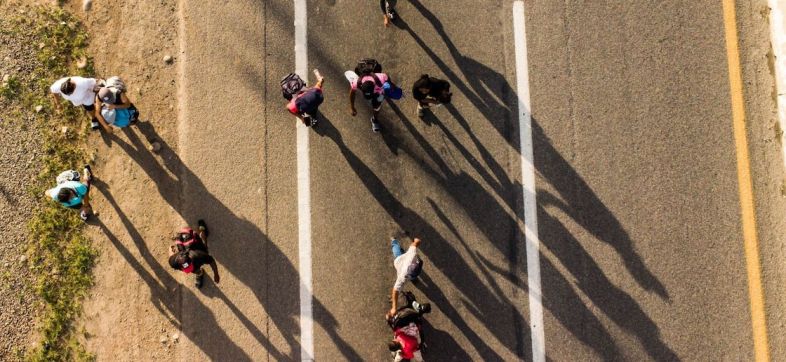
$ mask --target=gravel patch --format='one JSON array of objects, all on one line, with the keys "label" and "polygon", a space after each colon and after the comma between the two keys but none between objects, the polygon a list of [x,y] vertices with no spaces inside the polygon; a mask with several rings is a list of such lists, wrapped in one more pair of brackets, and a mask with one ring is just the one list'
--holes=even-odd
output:
[{"label": "gravel patch", "polygon": [[[21,110],[10,107],[10,103],[5,99],[0,98],[0,169],[4,175],[0,180],[0,258],[0,322],[0,361],[16,360],[23,355],[30,344],[34,327],[35,307],[37,298],[31,286],[34,279],[27,267],[24,253],[29,242],[27,223],[36,204],[36,196],[29,193],[28,186],[33,182],[38,172],[41,146],[40,135],[30,116],[35,110]],[[0,74],[6,81],[10,79],[29,79],[35,57],[35,46],[22,35],[9,31],[9,20],[14,12],[19,13],[23,8],[11,7],[0,2],[0,43]]]}]

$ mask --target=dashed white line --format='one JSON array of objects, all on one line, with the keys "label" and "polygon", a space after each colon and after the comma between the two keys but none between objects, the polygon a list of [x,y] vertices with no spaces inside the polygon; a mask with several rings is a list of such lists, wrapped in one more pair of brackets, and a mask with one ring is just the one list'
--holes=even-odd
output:
[{"label": "dashed white line", "polygon": [[539,256],[539,242],[537,222],[537,211],[532,133],[527,51],[525,24],[525,7],[523,1],[518,0],[513,3],[513,12],[518,108],[523,196],[524,200],[525,237],[527,261],[528,287],[532,352],[532,360],[536,362],[545,361],[545,338],[543,324],[543,313]]},{"label": "dashed white line", "polygon": [[[298,198],[298,228],[299,250],[300,304],[300,335],[301,361],[314,361],[314,356],[312,287],[311,226],[309,137],[309,129],[300,122],[295,122],[297,131],[297,176]],[[295,70],[307,83],[308,79],[307,24],[307,5],[306,0],[294,0],[295,50]]]}]

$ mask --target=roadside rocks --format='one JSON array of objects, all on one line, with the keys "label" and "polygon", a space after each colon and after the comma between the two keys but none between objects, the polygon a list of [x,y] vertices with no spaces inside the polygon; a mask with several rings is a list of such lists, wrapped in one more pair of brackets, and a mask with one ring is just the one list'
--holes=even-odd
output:
[{"label": "roadside rocks", "polygon": [[83,10],[86,11],[86,12],[91,10],[93,1],[91,0],[84,0],[83,3]]},{"label": "roadside rocks", "polygon": [[174,60],[172,56],[170,55],[165,55],[163,58],[164,63],[168,65],[172,64]]}]

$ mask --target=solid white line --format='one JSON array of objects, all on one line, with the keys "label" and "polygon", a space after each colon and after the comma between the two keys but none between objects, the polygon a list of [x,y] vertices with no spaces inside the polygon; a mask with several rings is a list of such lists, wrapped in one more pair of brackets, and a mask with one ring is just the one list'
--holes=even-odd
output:
[{"label": "solid white line", "polygon": [[773,51],[776,82],[778,114],[778,119],[780,128],[783,132],[780,137],[784,161],[786,164],[786,18],[784,14],[786,11],[786,0],[769,0],[771,40]]},{"label": "solid white line", "polygon": [[543,324],[543,314],[539,254],[539,243],[537,221],[537,209],[531,120],[531,109],[529,87],[527,51],[525,24],[525,7],[523,1],[519,0],[513,3],[513,12],[517,87],[518,99],[518,111],[520,135],[520,146],[522,169],[522,183],[524,203],[525,234],[529,296],[530,321],[532,352],[532,360],[536,362],[545,361],[545,338]]},{"label": "solid white line", "polygon": [[[311,226],[309,136],[309,130],[300,122],[296,120],[297,138],[297,167],[299,262],[300,290],[300,329],[301,361],[314,361],[312,289]],[[306,0],[294,0],[295,49],[295,71],[308,83],[307,46],[307,7]]]}]

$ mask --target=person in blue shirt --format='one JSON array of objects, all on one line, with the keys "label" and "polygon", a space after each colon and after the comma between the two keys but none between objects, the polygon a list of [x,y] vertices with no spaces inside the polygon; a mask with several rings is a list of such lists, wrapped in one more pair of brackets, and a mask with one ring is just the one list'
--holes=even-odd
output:
[{"label": "person in blue shirt", "polygon": [[85,221],[92,212],[91,206],[89,202],[89,194],[92,178],[92,172],[89,166],[85,166],[81,180],[82,181],[78,181],[78,172],[72,171],[75,177],[66,178],[65,180],[58,179],[58,185],[50,189],[45,192],[46,196],[59,203],[65,207],[80,210],[80,218]]}]

